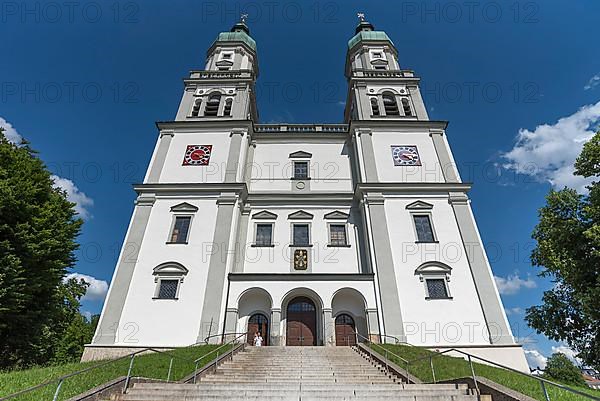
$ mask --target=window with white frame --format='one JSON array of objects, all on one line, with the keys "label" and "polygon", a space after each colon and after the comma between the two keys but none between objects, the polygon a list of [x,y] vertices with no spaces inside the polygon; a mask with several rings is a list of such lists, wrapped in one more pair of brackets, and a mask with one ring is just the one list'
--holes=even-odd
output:
[{"label": "window with white frame", "polygon": [[305,179],[309,178],[309,162],[307,161],[294,161],[293,163],[294,173],[293,178],[296,179]]},{"label": "window with white frame", "polygon": [[273,227],[273,223],[257,223],[256,225],[255,246],[262,247],[269,247],[273,245],[272,239]]},{"label": "window with white frame", "polygon": [[292,226],[292,246],[306,246],[310,245],[310,225],[307,223],[294,223]]},{"label": "window with white frame", "polygon": [[413,214],[413,219],[418,242],[436,242],[431,221],[430,214]]},{"label": "window with white frame", "polygon": [[425,299],[429,300],[440,299],[452,299],[449,286],[450,278],[452,269],[447,265],[441,262],[432,261],[424,263],[415,270],[415,275],[418,275],[421,282],[423,282],[425,291]]},{"label": "window with white frame", "polygon": [[169,242],[172,243],[183,243],[183,244],[187,243],[190,225],[192,217],[190,216],[175,216],[175,220],[173,226]]},{"label": "window with white frame", "polygon": [[155,287],[154,299],[166,299],[177,300],[180,295],[181,285],[188,271],[184,266],[176,262],[167,262],[158,266],[153,269],[153,274],[155,277],[156,289]]},{"label": "window with white frame", "polygon": [[341,247],[347,246],[348,244],[346,226],[346,224],[337,224],[333,223],[329,225],[329,246],[336,247],[336,246]]}]

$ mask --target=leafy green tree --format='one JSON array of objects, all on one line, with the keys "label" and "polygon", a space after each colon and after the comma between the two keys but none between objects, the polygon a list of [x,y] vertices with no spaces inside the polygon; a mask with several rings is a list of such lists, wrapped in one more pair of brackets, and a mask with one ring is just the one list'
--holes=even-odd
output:
[{"label": "leafy green tree", "polygon": [[64,191],[54,188],[51,174],[26,141],[17,146],[9,142],[0,128],[0,368],[17,367],[48,363],[51,351],[45,343],[57,324],[65,315],[65,295],[62,281],[68,268],[72,267],[75,261],[74,252],[78,246],[75,241],[82,223],[76,216],[72,203],[67,200]]},{"label": "leafy green tree", "polygon": [[[526,320],[530,326],[554,340],[565,342],[578,353],[578,357],[586,364],[600,369],[600,183],[594,181],[588,186],[589,194],[581,195],[574,190],[566,188],[559,191],[551,191],[547,196],[547,203],[539,212],[539,222],[534,230],[533,237],[538,243],[532,254],[532,263],[542,268],[540,276],[552,278],[555,283],[553,288],[544,292],[542,305],[534,306],[527,310]],[[575,164],[575,174],[587,178],[600,176],[600,131],[584,147]]]},{"label": "leafy green tree", "polygon": [[563,353],[554,353],[548,360],[544,372],[544,376],[557,381],[567,384],[579,386],[587,386],[579,368],[572,363]]}]

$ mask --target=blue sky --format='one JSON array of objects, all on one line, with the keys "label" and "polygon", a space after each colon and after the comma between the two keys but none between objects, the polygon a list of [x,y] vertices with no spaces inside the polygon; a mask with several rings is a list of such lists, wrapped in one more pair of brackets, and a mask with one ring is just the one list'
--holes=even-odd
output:
[{"label": "blue sky", "polygon": [[12,134],[25,136],[78,204],[85,219],[76,272],[89,276],[94,285],[84,302],[84,310],[98,313],[129,221],[135,196],[130,184],[141,182],[156,139],[155,121],[173,119],[182,93],[182,79],[192,69],[202,69],[206,51],[219,32],[228,30],[242,12],[248,12],[251,31],[258,44],[260,72],[258,87],[260,122],[342,122],[346,88],[344,69],[347,40],[353,35],[357,12],[364,12],[377,29],[386,31],[397,46],[402,67],[415,70],[422,79],[421,89],[431,118],[451,121],[447,134],[464,181],[474,182],[472,205],[516,335],[527,339],[530,358],[550,354],[559,345],[533,333],[523,322],[523,309],[540,302],[542,292],[553,284],[538,278],[528,259],[534,242],[529,238],[545,195],[552,185],[582,188],[582,183],[570,175],[572,161],[600,119],[600,55],[590,32],[596,31],[600,4],[595,0],[495,2],[347,1],[298,2],[290,1],[124,1],[3,2],[0,11],[0,78],[0,121]]}]

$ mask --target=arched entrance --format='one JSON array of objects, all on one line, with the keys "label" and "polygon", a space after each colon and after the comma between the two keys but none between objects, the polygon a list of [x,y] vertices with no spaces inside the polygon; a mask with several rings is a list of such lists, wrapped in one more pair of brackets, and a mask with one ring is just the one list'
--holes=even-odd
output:
[{"label": "arched entrance", "polygon": [[338,346],[349,346],[356,345],[355,326],[354,319],[350,315],[346,314],[341,314],[336,317],[335,322],[336,344]]},{"label": "arched entrance", "polygon": [[290,301],[287,307],[287,318],[286,345],[291,346],[311,346],[317,344],[317,329],[316,331],[317,321],[316,306],[312,300],[306,297],[296,297]]},{"label": "arched entrance", "polygon": [[269,329],[268,318],[264,315],[260,313],[253,314],[248,320],[247,331],[248,334],[247,337],[248,344],[253,345],[254,336],[256,332],[259,332],[263,338],[263,345],[269,345]]}]

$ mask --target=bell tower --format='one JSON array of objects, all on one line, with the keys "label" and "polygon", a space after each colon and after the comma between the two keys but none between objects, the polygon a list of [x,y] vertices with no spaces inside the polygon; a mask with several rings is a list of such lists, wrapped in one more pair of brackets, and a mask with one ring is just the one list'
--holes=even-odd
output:
[{"label": "bell tower", "polygon": [[250,31],[245,21],[248,16],[244,14],[229,32],[221,32],[207,52],[207,57],[204,71],[191,71],[189,78],[184,80],[185,86],[184,94],[177,113],[176,121],[203,120],[252,120],[257,122],[258,116],[254,91],[256,79],[258,78],[258,64],[255,41],[250,35]]},{"label": "bell tower", "polygon": [[419,91],[419,78],[415,77],[413,71],[402,69],[399,63],[398,52],[394,44],[384,31],[376,31],[373,25],[365,19],[364,14],[358,13],[359,23],[356,28],[354,36],[349,40],[348,45],[345,73],[348,80],[349,87],[345,113],[345,121],[358,120],[429,120],[428,116]]}]

